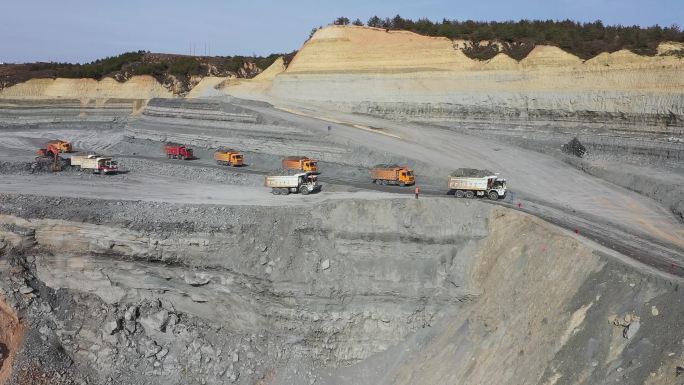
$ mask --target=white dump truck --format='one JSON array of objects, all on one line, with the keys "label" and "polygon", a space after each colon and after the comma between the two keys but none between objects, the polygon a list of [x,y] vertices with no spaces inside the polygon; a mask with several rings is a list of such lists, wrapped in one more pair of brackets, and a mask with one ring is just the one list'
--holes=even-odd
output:
[{"label": "white dump truck", "polygon": [[301,172],[291,173],[286,170],[284,170],[276,175],[270,175],[265,177],[265,186],[271,188],[274,195],[286,195],[290,193],[300,193],[306,195],[321,188],[317,180],[317,176],[309,172]]},{"label": "white dump truck", "polygon": [[492,200],[497,200],[506,196],[506,180],[498,177],[498,175],[485,175],[477,170],[471,170],[476,172],[468,173],[457,173],[449,177],[448,182],[448,187],[450,191],[455,197],[462,198],[472,198],[476,196],[485,196]]},{"label": "white dump truck", "polygon": [[112,160],[112,158],[94,154],[88,154],[86,155],[73,155],[71,158],[71,166],[75,167],[79,167],[84,170],[92,170],[93,173],[106,174],[118,172],[118,163]]}]

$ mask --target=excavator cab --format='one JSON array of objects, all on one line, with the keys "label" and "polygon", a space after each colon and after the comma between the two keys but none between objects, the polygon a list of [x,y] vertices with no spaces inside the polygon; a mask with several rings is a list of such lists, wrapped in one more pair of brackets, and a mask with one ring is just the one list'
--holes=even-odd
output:
[{"label": "excavator cab", "polygon": [[72,152],[72,147],[71,143],[66,141],[60,140],[56,140],[48,142],[47,146],[47,150],[52,152],[55,153],[68,153]]}]

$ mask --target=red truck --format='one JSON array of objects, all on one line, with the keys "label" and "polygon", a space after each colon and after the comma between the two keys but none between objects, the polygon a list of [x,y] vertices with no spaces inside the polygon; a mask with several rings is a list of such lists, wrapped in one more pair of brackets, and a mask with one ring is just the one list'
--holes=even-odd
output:
[{"label": "red truck", "polygon": [[193,150],[185,145],[171,144],[167,144],[164,148],[167,158],[172,159],[182,159],[180,160],[194,159]]}]

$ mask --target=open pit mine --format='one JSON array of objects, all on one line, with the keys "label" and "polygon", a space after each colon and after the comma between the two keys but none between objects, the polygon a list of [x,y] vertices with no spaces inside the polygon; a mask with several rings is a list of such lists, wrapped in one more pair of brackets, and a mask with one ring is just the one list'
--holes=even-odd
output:
[{"label": "open pit mine", "polygon": [[111,79],[33,79],[0,90],[0,384],[240,384],[244,385],[509,384],[681,384],[684,379],[684,257],[684,58],[670,53],[684,48],[676,43],[663,43],[651,58],[622,50],[582,60],[553,46],[538,46],[520,62],[501,53],[489,61],[470,60],[453,40],[367,27],[329,26],[316,32],[289,63],[279,60],[253,79],[205,77],[183,98],[151,77],[140,76],[121,82]]}]

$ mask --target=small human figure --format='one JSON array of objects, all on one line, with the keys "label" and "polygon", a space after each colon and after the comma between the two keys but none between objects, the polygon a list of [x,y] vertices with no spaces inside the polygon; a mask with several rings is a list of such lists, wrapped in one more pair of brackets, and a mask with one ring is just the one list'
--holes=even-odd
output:
[{"label": "small human figure", "polygon": [[327,129],[330,133],[332,127],[329,125],[328,124]]},{"label": "small human figure", "polygon": [[420,189],[416,184],[415,191],[415,199],[419,199]]}]

